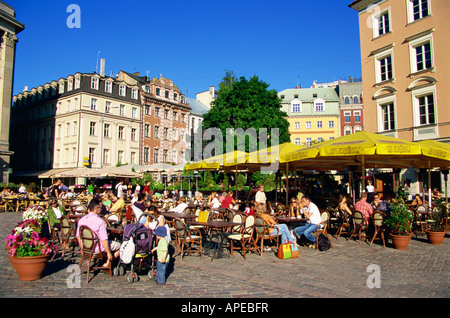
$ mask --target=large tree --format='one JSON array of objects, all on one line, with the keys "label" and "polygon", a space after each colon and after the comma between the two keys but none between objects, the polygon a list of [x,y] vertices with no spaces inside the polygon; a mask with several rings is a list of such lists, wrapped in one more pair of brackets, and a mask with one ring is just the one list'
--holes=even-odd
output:
[{"label": "large tree", "polygon": [[[227,71],[221,83],[220,83],[217,97],[213,102],[211,110],[204,116],[203,127],[205,130],[209,128],[218,128],[222,133],[224,143],[223,148],[224,153],[226,152],[227,130],[232,129],[235,135],[242,136],[242,132],[249,132],[253,129],[257,132],[257,136],[256,140],[247,134],[245,145],[245,151],[257,150],[261,141],[266,142],[267,146],[284,143],[290,141],[289,124],[285,118],[287,114],[281,110],[281,105],[280,100],[276,91],[272,89],[268,89],[269,85],[261,80],[256,76],[254,76],[248,80],[244,77],[241,77],[237,80],[233,72]],[[234,137],[234,149],[242,150],[242,143],[238,137]],[[266,128],[268,136],[267,140],[261,140],[264,136],[260,133],[262,128]],[[277,130],[278,138],[274,135]]]}]

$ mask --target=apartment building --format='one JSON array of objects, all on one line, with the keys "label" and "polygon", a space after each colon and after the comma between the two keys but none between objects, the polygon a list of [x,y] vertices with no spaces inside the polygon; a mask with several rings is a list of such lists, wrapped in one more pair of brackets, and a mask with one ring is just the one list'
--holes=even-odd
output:
[{"label": "apartment building", "polygon": [[339,98],[334,87],[320,87],[318,88],[305,88],[287,89],[277,93],[281,100],[282,110],[288,114],[289,130],[291,137],[291,142],[300,145],[310,145],[315,142],[320,142],[339,137],[341,129],[340,117]]},{"label": "apartment building", "polygon": [[129,84],[122,80],[94,73],[77,73],[39,86],[30,90],[26,89],[21,93],[13,96],[11,124],[11,148],[15,153],[12,160],[12,164],[15,172],[26,171],[31,173],[52,169],[82,167],[87,161],[92,168],[98,168],[102,166],[131,163],[139,163],[141,149],[140,144],[142,113],[141,108],[139,86]]},{"label": "apartment building", "polygon": [[450,2],[446,0],[355,0],[349,6],[358,11],[361,48],[361,57],[364,99],[364,129],[369,131],[413,141],[427,139],[434,139],[450,143],[450,113],[448,109],[450,94],[448,90],[450,79],[448,72],[450,65],[448,54],[450,47],[448,20],[450,12]]},{"label": "apartment building", "polygon": [[358,131],[364,130],[364,116],[363,99],[362,92],[363,86],[362,82],[355,82],[351,81],[349,82],[343,82],[338,84],[336,88],[339,96],[340,104],[340,114],[341,132],[340,132],[342,136],[354,133]]},{"label": "apartment building", "polygon": [[142,76],[138,73],[129,73],[122,71],[116,76],[126,82],[139,86],[141,97],[140,101],[143,109],[142,120],[143,133],[142,144],[142,154],[141,165],[147,165],[158,163],[167,163],[180,164],[186,162],[186,153],[189,142],[186,137],[189,133],[190,107],[187,103],[185,95],[181,93],[180,89],[174,84],[172,80],[161,76],[158,78],[150,78],[146,76]]}]

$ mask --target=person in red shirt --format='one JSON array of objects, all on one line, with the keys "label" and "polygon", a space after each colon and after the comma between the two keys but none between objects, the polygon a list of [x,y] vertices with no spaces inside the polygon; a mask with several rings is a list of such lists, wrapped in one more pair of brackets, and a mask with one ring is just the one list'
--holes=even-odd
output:
[{"label": "person in red shirt", "polygon": [[370,218],[373,214],[373,209],[371,205],[367,202],[367,196],[368,196],[366,192],[363,192],[359,201],[355,203],[355,206],[353,210],[362,212],[366,220],[366,223],[368,223]]},{"label": "person in red shirt", "polygon": [[227,208],[231,208],[236,202],[233,197],[233,191],[232,193],[231,190],[222,202],[222,207]]}]

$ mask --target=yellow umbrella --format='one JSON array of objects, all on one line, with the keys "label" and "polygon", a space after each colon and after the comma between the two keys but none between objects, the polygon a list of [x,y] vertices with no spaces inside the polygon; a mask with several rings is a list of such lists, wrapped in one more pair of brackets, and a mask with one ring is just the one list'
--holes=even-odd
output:
[{"label": "yellow umbrella", "polygon": [[191,163],[186,165],[186,170],[214,170],[219,169],[225,166],[236,166],[237,164],[244,163],[246,159],[247,153],[240,151],[235,151],[215,156],[208,158],[198,162]]}]

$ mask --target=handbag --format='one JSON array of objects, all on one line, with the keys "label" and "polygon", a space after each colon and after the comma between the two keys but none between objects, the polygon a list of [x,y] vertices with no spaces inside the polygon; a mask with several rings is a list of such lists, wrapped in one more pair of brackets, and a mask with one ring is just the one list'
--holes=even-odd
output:
[{"label": "handbag", "polygon": [[299,249],[297,244],[286,240],[285,243],[279,245],[278,251],[277,253],[277,257],[281,259],[285,259],[298,258],[299,256]]},{"label": "handbag", "polygon": [[127,241],[126,241],[121,245],[120,250],[120,257],[121,261],[125,264],[129,264],[132,261],[135,254],[135,244],[132,237]]}]

